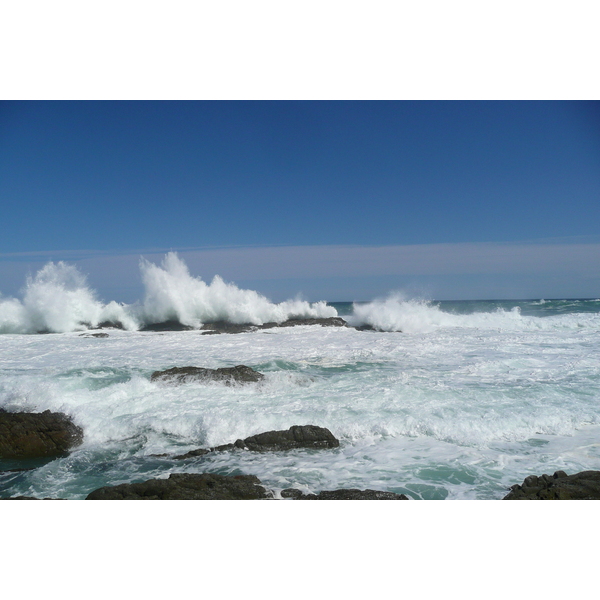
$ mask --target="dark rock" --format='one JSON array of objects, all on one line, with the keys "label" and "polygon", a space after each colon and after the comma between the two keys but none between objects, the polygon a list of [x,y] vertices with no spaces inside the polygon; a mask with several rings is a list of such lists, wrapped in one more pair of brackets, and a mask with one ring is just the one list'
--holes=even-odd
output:
[{"label": "dark rock", "polygon": [[172,459],[177,460],[192,458],[208,454],[212,452],[216,452],[229,451],[237,449],[245,449],[245,445],[243,440],[238,440],[234,443],[226,444],[211,448],[207,449],[199,449],[193,450],[184,454],[171,457]]},{"label": "dark rock", "polygon": [[200,474],[180,473],[182,474],[171,474],[168,479],[152,479],[142,483],[125,484],[103,487],[90,493],[86,499],[91,500],[239,500],[266,499],[273,498],[271,494],[262,486],[260,480],[252,475],[226,476],[208,473]]},{"label": "dark rock", "polygon": [[240,333],[257,330],[258,326],[250,324],[236,324],[223,321],[218,321],[216,322],[204,324],[200,329],[208,334],[235,333]]},{"label": "dark rock", "polygon": [[271,431],[252,436],[243,440],[244,445],[247,449],[255,451],[276,451],[287,450],[295,448],[334,448],[339,446],[339,442],[328,429],[312,425],[307,425],[303,426],[292,426],[289,430],[281,431]]},{"label": "dark rock", "polygon": [[141,327],[138,331],[153,331],[157,332],[166,331],[182,331],[195,329],[193,327],[185,325],[180,322],[176,320],[167,320],[167,321],[155,323],[147,324]]},{"label": "dark rock", "polygon": [[328,326],[347,327],[346,321],[339,317],[331,317],[329,318],[295,318],[284,321],[280,323],[274,322],[268,322],[261,325],[255,325],[250,323],[240,324],[235,324],[224,321],[213,322],[204,324],[200,329],[206,334],[229,333],[239,333],[270,329],[277,327],[290,327],[302,325],[313,325]]},{"label": "dark rock", "polygon": [[57,456],[64,454],[71,448],[81,443],[83,439],[83,430],[74,424],[68,416],[62,413],[53,413],[47,410],[42,413],[28,413],[24,412],[16,413],[0,412],[0,458],[31,458]]},{"label": "dark rock", "polygon": [[[176,460],[180,460],[197,457],[203,455],[208,454],[212,451],[208,449],[196,449],[198,450],[193,450],[184,454],[180,455],[173,456],[172,459]],[[161,454],[163,455],[153,455],[161,457],[169,455]]]},{"label": "dark rock", "polygon": [[328,318],[294,318],[283,322],[278,325],[280,327],[289,327],[301,325],[317,325],[324,326],[347,327],[347,322],[343,319],[339,317],[330,317]]},{"label": "dark rock", "polygon": [[585,500],[600,499],[600,471],[584,471],[569,476],[563,471],[558,471],[552,476],[545,474],[541,476],[528,476],[521,485],[515,485],[510,488],[511,492],[502,499],[507,500]]},{"label": "dark rock", "polygon": [[296,500],[406,500],[410,499],[406,495],[374,490],[342,489],[331,491],[323,491],[318,494],[304,494],[299,490],[291,488],[282,491],[280,495],[284,498],[288,498]]},{"label": "dark rock", "polygon": [[197,449],[184,454],[171,457],[176,460],[192,458],[204,455],[214,451],[229,451],[238,449],[262,452],[267,451],[284,451],[296,448],[318,449],[339,447],[339,442],[328,429],[312,425],[292,426],[289,430],[273,431],[258,434],[242,440],[238,439],[235,443],[222,445],[208,449]]},{"label": "dark rock", "polygon": [[369,324],[362,324],[364,325],[357,326],[354,328],[358,331],[376,331],[374,332],[380,331],[373,326]]},{"label": "dark rock", "polygon": [[101,329],[108,328],[119,329],[124,330],[125,328],[123,324],[119,321],[105,321],[98,323],[98,324],[95,329]]},{"label": "dark rock", "polygon": [[242,383],[257,382],[263,379],[264,375],[245,365],[237,365],[239,366],[214,369],[203,368],[199,367],[176,367],[162,371],[155,371],[151,376],[151,381],[161,380],[182,383],[189,380],[212,381],[218,381],[230,385],[233,383]]}]

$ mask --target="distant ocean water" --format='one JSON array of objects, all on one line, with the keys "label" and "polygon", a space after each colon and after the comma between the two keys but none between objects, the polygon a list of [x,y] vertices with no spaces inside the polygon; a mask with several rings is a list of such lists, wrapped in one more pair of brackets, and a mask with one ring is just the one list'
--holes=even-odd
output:
[{"label": "distant ocean water", "polygon": [[[84,443],[67,457],[44,463],[30,471],[6,472],[19,466],[18,461],[0,460],[0,496],[79,498],[102,486],[169,476],[173,472],[254,474],[270,489],[298,488],[307,492],[345,488],[375,489],[403,493],[415,499],[501,499],[509,487],[532,474],[600,469],[600,299],[556,299],[436,302],[403,298],[400,294],[364,303],[337,302],[312,304],[297,300],[275,305],[256,293],[216,279],[209,285],[191,276],[176,255],[170,255],[162,266],[142,265],[146,296],[134,306],[100,302],[74,267],[51,263],[27,283],[22,299],[0,299],[0,409],[67,412],[84,431]],[[181,454],[189,450],[227,443],[266,431],[299,424],[326,426],[341,442],[335,450],[298,450],[282,453],[220,452],[181,462],[152,454]],[[338,315],[353,325],[368,324],[379,331],[313,326],[273,329],[237,334],[203,335],[197,330],[159,333],[137,331],[145,323],[174,319],[194,327],[215,320],[258,323],[298,316],[328,317]],[[149,381],[153,370],[192,365],[212,368],[245,364],[266,375],[258,385],[228,387],[217,383],[189,383],[175,387]],[[125,330],[109,330],[107,339],[81,336],[90,328],[104,321],[121,321]]]}]

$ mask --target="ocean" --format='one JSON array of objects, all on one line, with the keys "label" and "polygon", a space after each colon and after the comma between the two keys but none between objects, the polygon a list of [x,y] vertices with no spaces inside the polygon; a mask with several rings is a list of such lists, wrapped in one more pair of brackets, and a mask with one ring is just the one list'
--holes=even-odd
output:
[{"label": "ocean", "polygon": [[[141,263],[145,296],[133,305],[99,301],[75,266],[51,262],[26,283],[21,299],[0,297],[0,408],[10,411],[56,411],[68,414],[84,431],[84,442],[64,458],[29,462],[35,469],[14,472],[24,461],[0,460],[0,497],[23,496],[82,499],[98,487],[165,477],[174,472],[256,475],[276,496],[287,487],[308,492],[346,488],[371,489],[402,493],[416,500],[501,499],[512,485],[533,474],[600,470],[600,299],[558,299],[443,301],[409,298],[398,292],[367,302],[271,302],[259,294],[216,278],[209,284],[191,275],[181,259],[170,253],[162,264]],[[341,441],[338,449],[258,453],[247,451],[216,452],[182,461],[169,456],[236,441],[258,433],[309,424],[326,427]],[[257,384],[226,386],[217,382],[189,382],[178,386],[150,381],[151,372],[176,366],[223,367],[247,364],[266,376]],[[209,336],[198,329],[203,323],[221,320],[259,324],[295,317],[325,317],[342,316],[350,327],[297,326]],[[144,324],[175,320],[194,329],[183,331],[139,331]],[[109,337],[93,337],[94,328],[104,322],[119,322],[124,329],[102,329]],[[367,324],[375,330],[361,331],[353,327]]]}]

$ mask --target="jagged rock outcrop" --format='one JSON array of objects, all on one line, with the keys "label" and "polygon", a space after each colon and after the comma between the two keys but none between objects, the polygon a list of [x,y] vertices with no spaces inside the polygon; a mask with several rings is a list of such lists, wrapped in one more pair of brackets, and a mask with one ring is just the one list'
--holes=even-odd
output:
[{"label": "jagged rock outcrop", "polygon": [[323,491],[318,494],[303,494],[299,489],[290,488],[282,491],[281,494],[282,498],[298,500],[408,500],[409,498],[403,494],[397,494],[392,492],[378,491],[369,489],[365,490],[351,489],[342,489],[330,491]]},{"label": "jagged rock outcrop", "polygon": [[208,449],[197,449],[184,454],[171,457],[177,460],[192,458],[204,455],[214,451],[226,451],[238,449],[261,452],[274,451],[284,451],[296,448],[323,449],[339,447],[339,441],[328,429],[312,425],[292,426],[289,430],[271,431],[251,436],[243,440],[239,439],[234,443],[222,445]]},{"label": "jagged rock outcrop", "polygon": [[103,487],[90,493],[86,499],[91,500],[249,500],[268,499],[272,498],[272,494],[265,489],[258,478],[252,475],[227,476],[208,473],[199,474],[179,473],[174,473],[167,479],[152,479],[142,483],[124,484]]},{"label": "jagged rock outcrop", "polygon": [[151,381],[169,381],[175,383],[183,383],[190,380],[211,381],[223,382],[226,386],[235,383],[244,383],[257,382],[263,379],[264,375],[245,365],[237,365],[239,366],[212,369],[197,367],[175,367],[162,371],[155,371],[151,376]]},{"label": "jagged rock outcrop", "polygon": [[0,458],[21,459],[60,456],[83,441],[83,430],[72,422],[71,418],[62,413],[54,413],[48,410],[41,413],[30,413],[26,412],[12,413],[0,409]]},{"label": "jagged rock outcrop", "polygon": [[569,476],[563,471],[557,471],[552,476],[545,474],[539,477],[533,475],[526,478],[522,484],[513,485],[509,494],[502,499],[507,500],[587,500],[600,499],[600,471],[584,471]]}]

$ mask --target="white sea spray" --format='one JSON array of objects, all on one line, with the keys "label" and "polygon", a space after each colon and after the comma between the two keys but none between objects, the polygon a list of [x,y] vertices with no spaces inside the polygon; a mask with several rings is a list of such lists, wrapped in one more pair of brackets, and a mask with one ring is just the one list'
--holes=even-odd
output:
[{"label": "white sea spray", "polygon": [[220,276],[215,276],[210,284],[205,283],[201,278],[192,276],[184,262],[174,253],[168,253],[160,266],[142,259],[140,266],[145,289],[145,295],[143,303],[143,317],[146,322],[159,322],[174,319],[186,325],[198,327],[204,323],[224,320],[233,323],[249,323],[260,325],[266,322],[281,322],[293,317],[330,317],[337,316],[337,311],[324,302],[310,303],[299,300],[292,300],[276,304],[271,302],[265,297],[253,290],[240,289],[234,284],[225,282]]},{"label": "white sea spray", "polygon": [[21,333],[81,331],[104,322],[120,323],[126,330],[136,330],[145,324],[176,320],[185,325],[199,328],[203,323],[223,320],[233,323],[250,323],[258,325],[268,322],[281,322],[293,317],[308,318],[337,316],[337,310],[323,302],[310,303],[302,300],[290,300],[274,304],[256,291],[241,289],[216,275],[209,285],[200,278],[191,275],[185,263],[174,253],[168,253],[160,266],[141,258],[140,269],[145,292],[142,302],[128,305],[111,301],[105,304],[97,298],[97,293],[88,286],[86,278],[75,266],[62,262],[46,264],[35,276],[27,278],[22,300],[12,298],[0,299],[0,333]]}]

